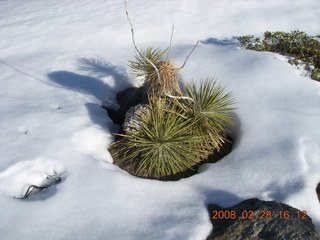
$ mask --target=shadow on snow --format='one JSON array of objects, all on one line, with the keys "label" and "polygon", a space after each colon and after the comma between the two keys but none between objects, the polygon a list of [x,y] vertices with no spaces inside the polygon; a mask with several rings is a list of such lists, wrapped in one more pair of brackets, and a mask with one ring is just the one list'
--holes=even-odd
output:
[{"label": "shadow on snow", "polygon": [[234,36],[230,38],[219,39],[217,38],[209,38],[203,41],[201,41],[201,43],[206,44],[211,44],[221,46],[238,46],[239,44],[238,37]]},{"label": "shadow on snow", "polygon": [[[105,105],[107,100],[114,103],[117,92],[132,86],[128,79],[127,73],[124,67],[114,65],[101,58],[81,58],[76,61],[79,63],[78,69],[86,73],[85,75],[67,71],[57,71],[49,73],[48,76],[53,82],[63,87],[72,91],[90,95],[96,98],[100,103],[100,105],[90,102],[86,103],[85,105],[92,121],[104,128],[106,128],[106,119],[108,119],[106,111],[101,107]],[[111,130],[114,131],[113,127]]]}]

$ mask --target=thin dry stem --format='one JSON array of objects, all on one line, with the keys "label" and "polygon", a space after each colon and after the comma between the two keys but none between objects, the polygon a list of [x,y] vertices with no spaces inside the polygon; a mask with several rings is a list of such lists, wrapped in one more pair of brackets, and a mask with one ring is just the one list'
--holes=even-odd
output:
[{"label": "thin dry stem", "polygon": [[190,100],[189,101],[193,102],[195,101],[191,98],[186,96],[175,96],[165,93],[166,96],[173,99]]},{"label": "thin dry stem", "polygon": [[173,23],[172,27],[170,41],[169,46],[167,52],[167,58],[168,58],[170,50],[171,50],[173,36],[174,30],[174,25]]},{"label": "thin dry stem", "polygon": [[135,42],[133,26],[129,17],[128,11],[127,8],[127,4],[126,0],[124,0],[125,8],[127,19],[129,23],[131,30],[132,35],[132,39],[134,47],[138,54],[142,56],[142,57],[146,59],[146,61],[150,63],[156,71],[157,73],[159,82],[161,82],[161,80],[159,72],[156,66],[143,54],[139,51],[137,47]]},{"label": "thin dry stem", "polygon": [[[133,26],[131,21],[129,15],[127,7],[127,2],[128,1],[124,0],[126,16],[129,23],[131,29],[132,39],[133,44],[135,49],[138,54],[139,55],[143,57],[148,63],[150,63],[155,70],[157,75],[158,83],[161,84],[162,82],[161,76],[159,70],[155,64],[147,58],[144,54],[140,52],[136,44],[134,34]],[[169,97],[169,98],[178,99],[185,99],[194,102],[192,98],[188,97],[180,96],[174,96],[170,94],[169,94],[165,91],[163,91],[165,95]],[[176,69],[178,70],[182,69],[185,65],[188,59],[194,50],[197,46],[199,42],[198,40],[197,42],[186,58],[182,66],[182,67]],[[171,34],[170,41],[168,49],[167,58],[171,48],[174,30],[174,23],[172,26],[172,30]],[[163,89],[166,90],[166,87]]]},{"label": "thin dry stem", "polygon": [[182,69],[185,65],[188,59],[197,46],[199,42],[198,40],[197,42],[192,49],[186,58],[183,64],[179,69]]}]

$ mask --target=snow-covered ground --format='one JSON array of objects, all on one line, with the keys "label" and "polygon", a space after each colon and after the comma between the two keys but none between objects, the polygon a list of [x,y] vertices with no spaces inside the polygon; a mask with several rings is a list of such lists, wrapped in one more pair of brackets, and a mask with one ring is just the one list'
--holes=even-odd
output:
[{"label": "snow-covered ground", "polygon": [[[318,0],[293,1],[289,0],[203,0],[199,1],[191,0],[128,0],[128,8],[135,30],[137,44],[141,46],[167,47],[173,22],[175,26],[172,54],[177,65],[181,64],[196,41],[202,40],[181,73],[185,81],[214,75],[228,91],[232,91],[237,102],[239,124],[234,133],[235,141],[234,150],[219,163],[202,166],[198,175],[175,182],[165,182],[135,178],[114,165],[106,147],[113,141],[113,134],[118,129],[100,106],[107,101],[112,104],[118,91],[137,84],[137,80],[128,72],[127,61],[135,55],[122,0],[0,0],[0,163],[0,238],[5,240],[24,239],[36,240],[77,239],[205,239],[212,229],[206,207],[207,203],[217,203],[224,207],[235,204],[245,199],[255,197],[266,200],[277,200],[307,211],[316,226],[320,231],[320,206],[315,191],[316,186],[320,179],[320,83],[307,78],[293,66],[289,65],[285,57],[276,54],[251,51],[240,49],[234,36],[249,34],[261,35],[265,30],[276,31],[302,30],[312,35],[319,34],[320,8]],[[62,178],[62,182],[24,200],[14,199],[23,195],[30,184],[41,185],[47,176],[55,172]]]}]

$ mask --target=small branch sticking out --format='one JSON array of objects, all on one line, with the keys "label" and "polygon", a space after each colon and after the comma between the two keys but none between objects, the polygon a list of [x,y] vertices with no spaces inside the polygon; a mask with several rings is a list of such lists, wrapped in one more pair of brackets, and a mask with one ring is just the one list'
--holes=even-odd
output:
[{"label": "small branch sticking out", "polygon": [[173,37],[174,29],[174,25],[173,23],[172,27],[170,40],[169,47],[166,49],[168,49],[167,52],[167,58],[168,58],[170,50],[171,50],[172,41]]},{"label": "small branch sticking out", "polygon": [[124,0],[125,8],[127,19],[129,23],[131,29],[132,37],[133,44],[135,49],[138,53],[142,55],[139,51],[137,47],[135,42],[134,33],[133,26],[129,17],[127,8],[127,4],[126,0]]},{"label": "small branch sticking out", "polygon": [[195,101],[191,98],[186,96],[174,96],[166,93],[165,95],[170,98],[175,99],[183,99],[188,100],[192,102],[193,102]]},{"label": "small branch sticking out", "polygon": [[[44,189],[46,189],[53,185],[57,184],[62,181],[61,180],[61,179],[58,175],[57,177],[57,172],[56,174],[55,170],[53,175],[48,175],[45,179],[47,180],[51,180],[52,181],[50,183],[40,186],[35,185],[31,185],[27,188],[26,192],[23,197],[17,198],[19,197],[15,197],[13,198],[20,199],[26,199],[37,190],[40,191]],[[54,179],[52,180],[50,179]]]},{"label": "small branch sticking out", "polygon": [[[154,64],[154,63],[147,58],[144,54],[140,52],[136,44],[134,34],[133,26],[129,16],[127,5],[127,1],[125,0],[124,0],[126,16],[129,23],[131,29],[132,39],[133,44],[135,49],[138,54],[139,55],[143,57],[155,70],[156,71],[159,83],[161,84],[161,79],[160,74],[158,69]],[[189,97],[179,96],[173,96],[169,94],[165,93],[164,93],[167,97],[175,99],[184,99],[194,102],[194,100],[193,99]],[[171,36],[170,39],[169,46],[167,49],[167,59],[172,45],[172,42],[174,30],[174,23],[172,26]],[[194,50],[197,46],[199,42],[198,40],[197,42],[188,55],[185,60],[183,64],[179,69],[182,69],[185,65],[188,59]]]},{"label": "small branch sticking out", "polygon": [[139,51],[135,42],[133,26],[129,17],[128,11],[127,8],[127,4],[126,0],[124,0],[125,8],[127,19],[129,23],[131,30],[132,35],[132,39],[134,47],[138,54],[142,56],[147,62],[151,64],[154,69],[156,70],[159,82],[161,83],[161,79],[160,74],[157,68],[152,61],[151,61],[143,54]]},{"label": "small branch sticking out", "polygon": [[198,40],[197,42],[192,49],[185,60],[183,64],[179,69],[182,69],[185,65],[188,59],[194,50],[197,46],[199,42]]}]

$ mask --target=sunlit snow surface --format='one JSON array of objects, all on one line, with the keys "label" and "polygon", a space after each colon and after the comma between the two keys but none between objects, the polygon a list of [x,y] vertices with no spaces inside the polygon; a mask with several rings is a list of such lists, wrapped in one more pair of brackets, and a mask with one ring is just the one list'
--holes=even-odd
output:
[{"label": "sunlit snow surface", "polygon": [[[248,51],[239,48],[236,36],[248,34],[262,35],[264,31],[289,31],[299,29],[312,35],[319,34],[320,6],[316,0],[296,1],[211,0],[197,1],[167,0],[155,1],[128,0],[128,8],[135,30],[137,45],[143,46],[167,47],[170,38],[171,24],[175,24],[173,43],[171,54],[177,65],[181,65],[190,50],[197,40],[201,42],[182,71],[184,81],[197,80],[209,76],[215,76],[227,91],[232,91],[237,101],[237,116],[239,124],[234,131],[234,150],[219,163],[202,166],[198,175],[175,182],[163,182],[133,177],[112,164],[112,159],[106,149],[119,127],[115,126],[100,105],[106,102],[114,107],[116,93],[138,83],[127,67],[127,60],[133,57],[134,51],[122,1],[84,0],[0,0],[0,142],[0,238],[5,240],[24,239],[32,240],[55,239],[205,239],[212,229],[206,207],[207,203],[216,203],[225,207],[253,197],[284,202],[302,210],[306,210],[320,230],[320,207],[315,191],[316,186],[320,179],[320,84],[304,76],[302,72],[287,63],[286,58],[277,54]],[[14,199],[23,196],[28,185],[38,184],[55,171],[61,176],[62,182],[26,200]]]}]

